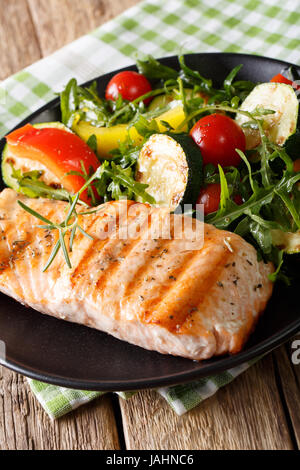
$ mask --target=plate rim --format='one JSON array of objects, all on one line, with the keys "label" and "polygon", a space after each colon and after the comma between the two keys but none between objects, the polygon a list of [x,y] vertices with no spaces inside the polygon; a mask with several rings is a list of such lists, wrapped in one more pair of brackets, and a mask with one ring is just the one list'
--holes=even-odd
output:
[{"label": "plate rim", "polygon": [[[4,366],[13,371],[21,374],[31,379],[54,385],[78,390],[111,392],[116,391],[132,391],[146,389],[154,389],[165,386],[173,386],[213,376],[249,362],[257,358],[258,360],[284,343],[300,330],[300,326],[300,318],[281,330],[280,334],[276,334],[276,339],[272,341],[272,336],[252,348],[230,356],[225,356],[219,360],[217,364],[212,364],[204,365],[201,369],[197,369],[187,372],[182,372],[158,378],[140,379],[132,380],[128,383],[110,380],[106,382],[102,379],[101,384],[97,381],[90,381],[68,378],[62,376],[49,374],[45,375],[43,372],[35,371],[31,368],[20,364],[12,360],[0,359],[0,365]],[[215,370],[209,372],[212,368]]]},{"label": "plate rim", "polygon": [[[192,381],[214,375],[230,369],[264,355],[270,352],[289,339],[300,330],[300,317],[283,328],[275,335],[270,336],[256,345],[247,350],[243,350],[235,355],[219,357],[217,362],[212,364],[202,365],[201,368],[169,375],[162,376],[158,378],[140,379],[132,380],[128,383],[124,381],[111,380],[99,379],[98,381],[82,379],[76,379],[44,372],[30,367],[14,360],[8,356],[4,359],[0,359],[0,365],[32,379],[59,386],[75,389],[93,391],[124,391],[156,388],[163,386],[169,386]],[[187,58],[191,56],[236,57],[250,59],[266,60],[277,64],[283,67],[294,66],[300,73],[300,65],[260,55],[226,52],[203,52],[199,53],[183,54]],[[43,112],[53,108],[59,104],[60,97],[53,99],[41,107],[37,109],[16,125],[10,132],[20,127],[33,120]],[[85,86],[100,78],[109,80],[112,75],[124,70],[136,70],[136,65],[129,65],[98,76],[81,84],[81,86]],[[176,55],[160,57],[157,60],[164,62],[165,60],[176,59]],[[5,140],[4,136],[0,141],[1,149]]]}]

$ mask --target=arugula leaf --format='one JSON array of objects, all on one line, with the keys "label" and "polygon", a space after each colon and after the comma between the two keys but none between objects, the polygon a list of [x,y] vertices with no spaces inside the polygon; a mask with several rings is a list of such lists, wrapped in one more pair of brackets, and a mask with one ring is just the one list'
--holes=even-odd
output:
[{"label": "arugula leaf", "polygon": [[78,94],[77,80],[74,78],[70,80],[65,89],[60,95],[62,121],[66,126],[71,127],[73,123],[75,115],[74,114],[78,108],[79,101]]},{"label": "arugula leaf", "polygon": [[226,92],[229,98],[236,93],[232,93],[233,90],[232,83],[234,79],[242,67],[243,65],[241,64],[237,66],[228,74],[228,75],[225,79],[223,84],[225,92]]},{"label": "arugula leaf", "polygon": [[201,75],[199,71],[195,71],[188,67],[185,63],[184,57],[182,54],[179,58],[179,62],[181,69],[179,76],[185,84],[193,87],[196,86],[202,91],[208,93],[210,96],[214,91],[212,85],[212,79],[207,79]]},{"label": "arugula leaf", "polygon": [[123,168],[131,167],[136,165],[138,158],[141,146],[137,146],[131,142],[129,135],[128,136],[128,140],[124,142],[120,143],[118,148],[110,152],[113,156],[113,161],[118,164]]},{"label": "arugula leaf", "polygon": [[93,82],[90,86],[85,88],[78,86],[76,79],[71,79],[61,94],[61,106],[62,122],[71,129],[74,121],[83,120],[91,123],[96,126],[103,126],[107,125],[112,113],[109,107],[109,103],[99,97],[97,89],[97,83]]},{"label": "arugula leaf", "polygon": [[94,180],[93,184],[100,196],[104,197],[105,201],[112,199],[118,200],[124,198],[132,199],[134,196],[139,198],[142,202],[146,202],[150,204],[155,204],[155,199],[146,192],[147,185],[135,181],[133,169],[132,167],[122,168],[122,166],[117,164],[113,161],[105,161],[101,167],[101,175]]},{"label": "arugula leaf", "polygon": [[157,121],[154,120],[148,121],[144,116],[140,115],[137,121],[132,124],[140,135],[145,138],[149,138],[152,134],[159,133],[160,133],[159,127]]},{"label": "arugula leaf", "polygon": [[145,75],[148,79],[153,80],[171,80],[169,79],[177,80],[178,76],[178,72],[174,69],[170,67],[163,65],[152,56],[148,55],[144,60],[140,60],[142,59],[137,60],[137,65],[139,73]]},{"label": "arugula leaf", "polygon": [[[276,263],[277,267],[276,271],[270,274],[269,273],[269,277],[270,281],[275,282],[280,276],[280,271],[283,265],[284,261],[283,254],[284,256],[284,251],[282,250],[278,252],[277,257]],[[287,284],[291,284],[285,275],[283,279],[286,283]]]},{"label": "arugula leaf", "polygon": [[230,196],[227,180],[225,176],[224,172],[221,166],[219,164],[218,167],[220,178],[221,191],[220,198],[220,206],[219,213],[222,214],[231,209],[232,208],[234,203],[231,201]]},{"label": "arugula leaf", "polygon": [[97,155],[98,148],[97,137],[93,133],[88,139],[86,143],[87,143],[90,148],[90,150],[91,148],[96,155]]},{"label": "arugula leaf", "polygon": [[258,245],[263,252],[263,253],[267,254],[271,253],[272,249],[272,238],[270,230],[265,227],[265,226],[260,224],[260,223],[254,221],[250,221],[249,226],[250,232],[258,244]]},{"label": "arugula leaf", "polygon": [[35,198],[42,197],[59,200],[64,200],[68,201],[70,195],[66,190],[58,188],[58,189],[52,187],[47,185],[41,180],[42,172],[38,171],[33,171],[22,173],[21,170],[16,170],[11,164],[12,171],[11,176],[17,181],[18,185],[18,190],[27,196],[31,198]]}]

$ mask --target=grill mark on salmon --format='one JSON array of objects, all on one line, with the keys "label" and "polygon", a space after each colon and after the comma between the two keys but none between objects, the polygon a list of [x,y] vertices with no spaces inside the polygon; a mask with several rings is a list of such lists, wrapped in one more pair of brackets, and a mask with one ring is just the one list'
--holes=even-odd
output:
[{"label": "grill mark on salmon", "polygon": [[[111,262],[108,264],[107,268],[102,271],[97,281],[96,287],[93,297],[96,301],[98,289],[104,292],[108,284],[113,285],[116,283],[120,268],[120,265],[137,247],[141,242],[142,238],[146,233],[151,223],[151,214],[149,213],[146,220],[140,225],[139,236],[135,240],[131,240],[129,244],[127,240],[118,240],[115,244],[115,246],[110,248],[113,254]],[[136,224],[140,224],[139,218],[141,213],[134,214],[130,213],[128,219],[128,225],[132,225],[136,228]],[[115,319],[119,320],[120,316],[120,305],[116,305]],[[119,225],[118,229],[120,229]]]},{"label": "grill mark on salmon", "polygon": [[[126,211],[126,213],[122,214],[121,219],[118,214],[115,232],[109,237],[108,242],[109,242],[106,246],[107,251],[103,255],[103,263],[107,262],[106,268],[103,268],[97,280],[96,285],[96,291],[100,288],[104,291],[106,283],[105,280],[111,278],[118,266],[117,262],[119,258],[124,257],[129,250],[128,244],[119,236],[121,231],[124,226],[125,230],[127,226],[132,222],[136,222],[136,216],[140,215],[139,213],[134,215],[130,214]],[[136,204],[129,206],[132,209]]]},{"label": "grill mark on salmon", "polygon": [[[194,219],[193,226],[198,231],[205,228],[204,244],[191,245],[189,241],[194,241],[193,229],[189,228],[181,239],[174,238],[174,224],[181,216],[171,215],[171,238],[142,239],[157,224],[165,225],[167,211],[134,202],[118,201],[102,205],[97,213],[80,217],[80,224],[95,240],[90,240],[78,233],[75,238],[72,252],[70,256],[73,269],[67,268],[61,250],[46,273],[41,272],[57,239],[56,231],[49,233],[37,228],[38,220],[21,209],[16,202],[20,199],[47,218],[60,222],[65,218],[66,202],[38,199],[31,200],[8,189],[0,194],[0,226],[6,239],[0,240],[0,291],[44,313],[106,331],[114,336],[145,348],[198,360],[206,359],[214,355],[239,352],[250,335],[272,292],[272,285],[267,276],[273,269],[272,265],[258,262],[255,249],[240,237],[232,233],[221,231]],[[107,217],[118,209],[128,212],[128,227],[134,229],[144,215],[148,217],[136,238],[118,240],[118,234],[122,227],[118,224],[105,240],[100,239],[100,233],[107,221]],[[27,243],[14,249],[13,242],[23,238]],[[225,244],[227,237],[231,237],[232,253]],[[118,257],[123,261],[113,261]]]},{"label": "grill mark on salmon", "polygon": [[[219,266],[209,269],[207,274],[204,278],[193,280],[190,289],[185,289],[190,280],[188,274],[191,267],[196,264],[198,256],[201,256],[202,251],[194,251],[187,255],[183,262],[184,271],[181,266],[174,271],[164,289],[160,289],[154,302],[150,301],[146,307],[148,311],[148,315],[145,320],[150,323],[160,325],[165,327],[170,331],[180,333],[186,332],[184,325],[187,321],[192,322],[193,312],[199,309],[205,297],[210,295],[210,289],[219,277],[220,271],[220,266],[227,261],[229,254],[228,250],[223,249],[221,254],[218,260]],[[214,249],[213,240],[210,247],[205,245],[205,249],[209,248]],[[160,296],[161,299],[157,301]]]},{"label": "grill mark on salmon", "polygon": [[[154,247],[147,252],[143,253],[143,259],[145,262],[135,271],[130,280],[127,284],[124,291],[124,298],[128,298],[137,295],[137,287],[145,283],[142,281],[146,280],[147,283],[155,280],[155,278],[150,274],[153,273],[153,264],[154,264],[152,256],[156,256],[158,249],[161,251],[166,250],[171,240],[159,240],[159,249],[156,242],[154,242]],[[146,287],[149,288],[149,286]]]},{"label": "grill mark on salmon", "polygon": [[[138,243],[144,247],[139,250],[143,252],[142,264],[138,265],[136,269],[131,269],[131,273],[128,281],[125,286],[123,294],[124,299],[135,298],[144,298],[144,290],[148,294],[151,288],[151,283],[155,281],[153,274],[155,265],[160,265],[163,269],[163,258],[166,253],[168,253],[168,249],[172,240],[159,238],[157,239],[149,240],[149,242],[144,241],[143,246],[141,238]],[[174,224],[171,218],[170,235],[174,237]],[[144,302],[142,318],[146,320],[147,316],[145,309],[146,302],[145,304]],[[152,220],[150,215],[147,230],[151,230],[151,224]],[[134,249],[138,251],[138,245],[134,245],[132,250],[129,252],[134,253]]]},{"label": "grill mark on salmon", "polygon": [[[72,275],[72,279],[73,287],[75,287],[75,283],[77,278],[85,279],[85,287],[88,288],[91,284],[88,278],[88,268],[91,261],[99,268],[99,277],[105,268],[101,265],[101,261],[104,256],[104,251],[111,240],[111,238],[114,234],[114,232],[102,240],[89,240],[81,234],[81,243],[77,238],[77,245],[83,244],[86,245],[86,251],[81,250],[81,257]],[[98,219],[96,218],[89,224],[86,223],[86,217],[80,217],[79,223],[83,225],[86,232],[91,234],[97,236],[97,228]],[[103,228],[101,225],[102,233],[107,233],[111,219],[109,211],[110,207],[110,203],[107,204],[108,210],[106,211],[101,211],[101,215],[105,218]],[[118,229],[119,223],[119,210],[116,213],[116,230]],[[132,205],[133,201],[128,201],[128,205]],[[92,282],[95,283],[95,277]]]}]

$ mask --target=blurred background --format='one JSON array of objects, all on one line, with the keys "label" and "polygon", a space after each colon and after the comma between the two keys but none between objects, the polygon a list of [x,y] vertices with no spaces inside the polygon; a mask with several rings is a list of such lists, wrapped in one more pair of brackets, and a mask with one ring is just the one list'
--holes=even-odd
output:
[{"label": "blurred background", "polygon": [[1,60],[0,81],[28,65],[50,54],[64,45],[85,34],[139,2],[141,0],[0,0],[0,54]]}]

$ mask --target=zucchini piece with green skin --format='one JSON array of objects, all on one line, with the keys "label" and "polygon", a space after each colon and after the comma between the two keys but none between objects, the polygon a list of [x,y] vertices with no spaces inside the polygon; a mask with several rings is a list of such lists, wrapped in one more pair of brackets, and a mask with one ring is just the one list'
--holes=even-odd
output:
[{"label": "zucchini piece with green skin", "polygon": [[[2,155],[2,162],[1,167],[3,180],[6,185],[14,190],[27,196],[32,197],[32,191],[22,187],[18,184],[18,180],[12,176],[12,165],[15,170],[19,170],[23,173],[29,172],[34,170],[41,171],[42,175],[39,179],[50,187],[55,188],[61,188],[61,184],[57,177],[48,170],[47,167],[38,162],[34,162],[31,160],[19,158],[9,152],[8,145],[5,145]],[[49,122],[45,123],[40,123],[32,125],[37,128],[58,128],[72,133],[72,131],[63,124],[59,122]]]},{"label": "zucchini piece with green skin", "polygon": [[142,148],[140,152],[137,164],[136,179],[137,181],[148,185],[147,192],[156,199],[156,206],[165,207],[169,207],[170,211],[174,211],[179,205],[190,204],[195,204],[199,195],[203,181],[202,164],[202,158],[200,150],[189,135],[183,134],[153,134],[147,141]]},{"label": "zucchini piece with green skin", "polygon": [[[275,113],[263,116],[263,124],[264,130],[268,138],[274,143],[282,146],[290,136],[296,132],[299,108],[299,103],[294,89],[288,84],[270,82],[257,85],[247,97],[239,108],[243,111],[253,112],[257,108],[261,108],[275,111]],[[249,150],[257,147],[260,143],[260,135],[257,129],[243,128],[246,138],[246,149]],[[241,127],[245,123],[251,119],[241,114],[237,114],[236,121]]]},{"label": "zucchini piece with green skin", "polygon": [[295,133],[290,136],[287,140],[284,145],[284,147],[287,153],[291,158],[294,161],[300,158],[300,130],[299,125],[298,123],[298,127]]}]

